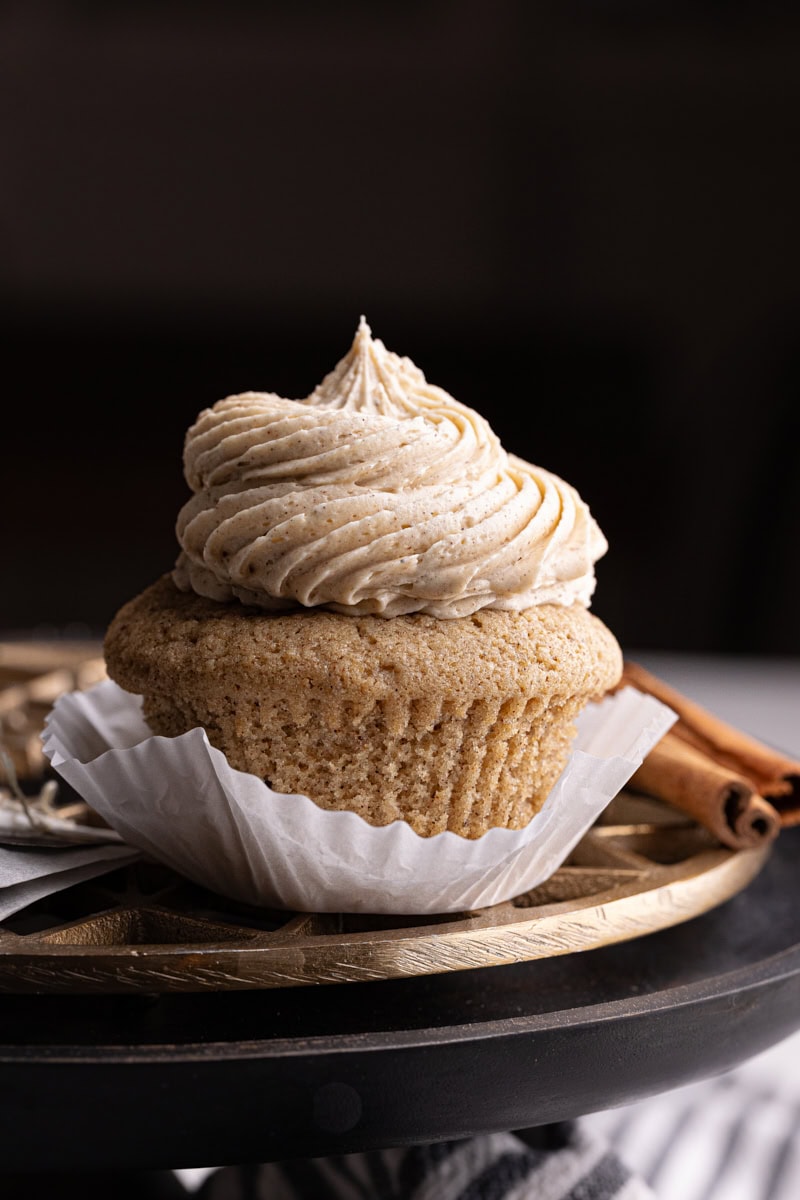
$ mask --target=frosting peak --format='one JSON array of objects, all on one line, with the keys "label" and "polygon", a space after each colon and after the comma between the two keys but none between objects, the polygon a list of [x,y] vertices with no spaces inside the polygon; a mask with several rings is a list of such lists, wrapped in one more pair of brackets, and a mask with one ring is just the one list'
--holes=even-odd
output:
[{"label": "frosting peak", "polygon": [[[306,403],[323,407],[378,414],[400,419],[425,415],[433,416],[442,408],[468,413],[474,418],[478,416],[441,389],[428,383],[423,373],[410,359],[388,351],[381,339],[373,339],[370,327],[362,316],[350,351],[309,395]],[[491,437],[496,441],[486,422],[478,418]]]},{"label": "frosting peak", "polygon": [[403,378],[403,367],[411,369],[404,374],[420,376],[424,385],[424,378],[411,362],[388,352],[382,342],[372,338],[371,329],[362,315],[352,346],[348,353],[314,390],[308,398],[308,403],[337,409],[344,409],[388,415],[402,415],[405,407],[407,389],[412,380]]},{"label": "frosting peak", "polygon": [[608,545],[577,491],[553,475],[506,453],[485,419],[429,382],[414,363],[387,350],[362,317],[350,351],[303,402],[252,392],[226,398],[202,413],[187,434],[184,457],[186,479],[195,494],[179,514],[177,532],[182,549],[174,575],[179,586],[209,597],[272,608],[324,605],[346,613],[377,613],[386,617],[418,611],[442,618],[463,616],[482,608],[521,609],[542,603],[589,604],[594,585],[593,565]]}]

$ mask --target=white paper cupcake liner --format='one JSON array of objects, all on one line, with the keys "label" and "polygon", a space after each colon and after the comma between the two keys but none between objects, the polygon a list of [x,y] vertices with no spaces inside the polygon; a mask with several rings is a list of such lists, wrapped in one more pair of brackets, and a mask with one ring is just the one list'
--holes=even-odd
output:
[{"label": "white paper cupcake liner", "polygon": [[305,796],[273,792],[260,778],[232,768],[199,727],[175,739],[152,735],[143,718],[140,700],[107,680],[88,691],[67,694],[58,700],[47,721],[43,747],[54,768],[130,845],[219,894],[254,905],[303,911],[426,914],[456,912],[488,906],[529,891],[553,873],[675,720],[675,713],[654,699],[628,688],[582,710],[572,755],[540,812],[521,830],[494,829],[473,841],[448,832],[422,839],[404,821],[374,828],[355,813],[324,811]]}]

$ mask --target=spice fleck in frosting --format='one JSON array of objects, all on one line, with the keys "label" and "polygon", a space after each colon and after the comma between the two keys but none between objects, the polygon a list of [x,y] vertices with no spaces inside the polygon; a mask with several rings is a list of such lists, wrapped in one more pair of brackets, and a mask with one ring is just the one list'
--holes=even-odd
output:
[{"label": "spice fleck in frosting", "polygon": [[436,386],[408,359],[388,351],[362,318],[350,351],[305,401],[252,391],[224,399],[202,413],[187,434],[184,457],[185,477],[194,494],[178,515],[177,534],[182,549],[173,577],[179,588],[213,600],[237,600],[269,610],[323,606],[345,614],[373,614],[390,617],[417,612],[444,619],[466,616],[484,608],[517,611],[543,604],[588,606],[594,587],[594,564],[608,548],[605,539],[577,491],[553,474],[506,453],[485,419]]}]

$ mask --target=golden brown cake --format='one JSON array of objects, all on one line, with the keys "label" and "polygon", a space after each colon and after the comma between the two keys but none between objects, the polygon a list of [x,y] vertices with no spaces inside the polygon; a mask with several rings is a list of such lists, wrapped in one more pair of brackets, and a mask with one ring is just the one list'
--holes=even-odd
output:
[{"label": "golden brown cake", "polygon": [[391,618],[305,610],[280,615],[209,600],[180,590],[165,576],[119,612],[108,630],[105,648],[109,674],[127,690],[144,695],[144,715],[155,733],[173,737],[201,725],[232,766],[264,778],[275,791],[306,794],[326,809],[350,809],[377,826],[402,818],[424,837],[447,829],[472,839],[494,826],[523,827],[540,807],[568,757],[576,711],[618,681],[621,668],[620,648],[606,627],[581,606],[539,605],[519,612],[485,611],[446,621],[420,614]]}]

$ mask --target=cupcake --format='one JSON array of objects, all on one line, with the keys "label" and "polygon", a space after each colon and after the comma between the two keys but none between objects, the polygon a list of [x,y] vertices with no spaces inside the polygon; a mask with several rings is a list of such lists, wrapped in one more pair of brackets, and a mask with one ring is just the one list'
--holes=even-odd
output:
[{"label": "cupcake", "polygon": [[594,586],[594,564],[608,546],[577,491],[554,475],[506,453],[484,419],[427,381],[410,360],[388,352],[362,319],[350,352],[304,402],[253,392],[227,398],[202,413],[187,434],[183,464],[192,497],[178,516],[180,554],[175,570],[119,610],[104,641],[108,673],[122,688],[142,696],[144,716],[154,733],[174,737],[200,726],[233,767],[257,776],[281,793],[300,793],[326,809],[351,811],[378,827],[402,820],[423,837],[449,831],[474,840],[494,827],[523,828],[540,808],[568,758],[577,712],[619,682],[622,657],[614,636],[588,609]]}]

